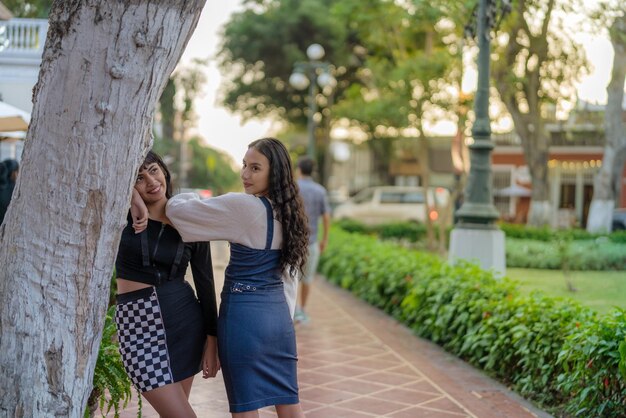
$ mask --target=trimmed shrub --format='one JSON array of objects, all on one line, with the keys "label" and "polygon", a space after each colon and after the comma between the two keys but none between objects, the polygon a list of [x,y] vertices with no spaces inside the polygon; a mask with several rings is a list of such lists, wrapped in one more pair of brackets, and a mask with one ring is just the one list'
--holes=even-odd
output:
[{"label": "trimmed shrub", "polygon": [[569,269],[578,271],[591,270],[601,271],[610,270],[626,270],[626,245],[610,241],[607,237],[601,237],[591,240],[569,241],[565,240],[549,242],[525,239],[518,239],[506,237],[506,262],[508,267],[551,269],[561,269],[566,262]]},{"label": "trimmed shrub", "polygon": [[[562,269],[566,265],[568,270],[587,271],[626,270],[626,231],[620,231],[607,235],[590,234],[583,230],[578,229],[564,230],[551,230],[547,228],[535,228],[512,224],[500,224],[506,235],[506,259],[507,267],[520,268],[551,269]],[[400,241],[406,246],[415,249],[422,249],[419,243],[424,240],[426,233],[425,225],[405,222],[368,226],[356,221],[344,220],[334,224],[347,231],[377,236],[381,239]]]},{"label": "trimmed shrub", "polygon": [[[560,414],[564,411],[582,416],[626,417],[626,359],[626,319],[623,313],[599,318],[595,312],[570,300],[550,298],[538,292],[523,298],[518,292],[516,283],[508,279],[500,279],[472,264],[462,263],[452,266],[433,255],[413,251],[388,242],[381,242],[373,237],[349,233],[334,227],[328,249],[321,256],[320,270],[328,279],[395,317],[413,330],[417,335],[429,339],[508,384],[521,394]],[[589,382],[594,382],[595,389],[589,389]],[[591,358],[594,369],[587,365]]]}]

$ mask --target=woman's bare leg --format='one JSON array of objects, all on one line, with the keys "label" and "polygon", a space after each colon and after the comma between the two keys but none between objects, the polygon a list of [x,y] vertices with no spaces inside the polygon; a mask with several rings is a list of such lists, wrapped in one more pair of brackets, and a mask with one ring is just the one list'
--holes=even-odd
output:
[{"label": "woman's bare leg", "polygon": [[192,376],[180,382],[186,395],[186,398],[189,399],[189,396],[191,391],[192,383],[193,385],[194,376]]},{"label": "woman's bare leg", "polygon": [[276,405],[276,409],[278,418],[304,418],[304,414],[301,407],[300,403],[296,404],[284,405]]},{"label": "woman's bare leg", "polygon": [[142,395],[159,414],[161,418],[196,418],[196,415],[188,401],[187,396],[180,381],[143,393]]}]

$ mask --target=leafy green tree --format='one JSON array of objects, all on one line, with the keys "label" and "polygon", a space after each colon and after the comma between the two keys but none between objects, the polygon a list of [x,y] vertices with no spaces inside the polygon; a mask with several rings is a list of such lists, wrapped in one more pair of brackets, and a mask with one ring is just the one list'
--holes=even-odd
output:
[{"label": "leafy green tree", "polygon": [[[333,64],[335,77],[338,82],[331,94],[319,94],[315,99],[319,107],[316,135],[318,156],[324,155],[328,137],[329,121],[334,116],[329,111],[333,103],[341,102],[345,88],[351,83],[354,72],[360,63],[353,50],[355,44],[346,29],[346,22],[338,21],[328,12],[332,6],[342,0],[268,0],[264,1],[244,1],[244,10],[233,15],[222,31],[223,42],[218,57],[219,67],[228,80],[222,84],[220,101],[229,110],[241,116],[243,120],[254,118],[270,118],[282,120],[289,124],[303,128],[307,124],[308,93],[291,88],[288,81],[296,62],[307,61],[306,50],[311,43],[319,43],[324,47],[326,54],[324,60]],[[303,154],[306,148],[303,143],[297,150]],[[318,160],[319,169],[323,172],[323,164]]]},{"label": "leafy green tree", "polygon": [[626,157],[626,129],[623,119],[622,103],[624,102],[624,91],[626,76],[626,14],[619,2],[608,2],[599,10],[597,18],[600,22],[606,22],[604,28],[608,27],[609,36],[614,50],[614,55],[610,81],[607,87],[607,103],[604,117],[605,141],[602,165],[594,180],[593,199],[591,203],[587,225],[587,230],[591,232],[609,231],[612,227],[612,218],[615,202],[620,196],[622,174]]},{"label": "leafy green tree", "polygon": [[162,129],[162,140],[174,141],[175,135],[175,127],[176,109],[175,105],[176,87],[176,83],[174,78],[170,77],[159,99],[159,107],[160,121]]},{"label": "leafy green tree", "polygon": [[550,137],[545,128],[546,116],[551,108],[558,107],[564,100],[571,100],[576,96],[575,84],[584,72],[587,64],[582,48],[574,41],[572,25],[566,25],[563,17],[584,10],[580,1],[552,0],[517,0],[513,5],[512,13],[503,22],[501,28],[503,35],[495,39],[493,53],[492,72],[498,92],[513,120],[516,132],[521,139],[525,158],[532,180],[532,200],[528,223],[537,226],[549,224],[550,211],[548,177],[548,164]]},{"label": "leafy green tree", "polygon": [[195,125],[196,119],[193,103],[206,80],[203,71],[206,62],[200,60],[194,60],[190,65],[179,67],[169,80],[159,100],[161,133],[155,140],[153,149],[165,158],[171,171],[175,187],[211,189],[218,194],[237,188],[239,181],[238,173],[233,169],[233,162],[229,156],[203,144],[202,138],[195,137],[188,140],[186,132]]},{"label": "leafy green tree", "polygon": [[322,149],[332,120],[345,118],[370,134],[370,138],[381,140],[370,144],[377,154],[378,174],[382,181],[386,181],[392,140],[398,133],[397,129],[411,127],[423,133],[421,113],[449,99],[440,81],[450,61],[450,52],[443,47],[441,31],[435,30],[433,25],[444,17],[424,1],[415,1],[408,7],[381,0],[315,0],[270,0],[245,2],[247,9],[233,16],[223,30],[223,46],[219,55],[221,69],[230,79],[222,88],[222,104],[245,119],[253,117],[274,117],[302,127],[306,121],[306,94],[292,89],[287,82],[296,62],[306,60],[304,52],[309,44],[316,42],[324,46],[327,53],[325,58],[336,66],[337,86],[331,98],[317,97],[320,108],[317,135],[318,149]]},{"label": "leafy green tree", "polygon": [[417,1],[409,8],[390,2],[378,0],[345,0],[335,5],[332,11],[339,21],[348,21],[351,37],[359,41],[360,57],[362,64],[357,72],[358,83],[353,83],[347,91],[345,100],[335,108],[335,113],[350,120],[373,138],[398,137],[401,129],[412,128],[415,136],[419,138],[423,137],[428,114],[437,109],[445,111],[455,99],[446,92],[451,83],[449,78],[453,57],[443,38],[451,34],[449,30],[437,27],[444,16],[426,2]]},{"label": "leafy green tree", "polygon": [[183,125],[183,129],[196,125],[196,116],[193,104],[206,81],[206,76],[204,72],[207,64],[206,60],[196,58],[189,64],[178,69],[174,74],[175,82],[179,85],[179,89],[182,93],[182,99],[181,120]]},{"label": "leafy green tree", "polygon": [[256,117],[279,117],[289,122],[303,125],[307,122],[303,110],[306,94],[290,88],[288,81],[297,61],[306,61],[305,49],[312,43],[320,43],[326,50],[325,60],[331,62],[339,69],[350,66],[349,60],[352,55],[346,44],[346,33],[344,27],[329,16],[328,10],[337,0],[275,0],[244,2],[247,8],[233,15],[222,31],[223,42],[218,58],[221,70],[229,79],[221,88],[221,101],[230,110],[241,115],[245,120]]},{"label": "leafy green tree", "polygon": [[[237,190],[240,186],[238,171],[234,167],[235,163],[230,156],[204,144],[201,137],[192,137],[187,144],[190,156],[189,166],[187,176],[187,183],[184,187],[204,189],[211,189],[214,194],[221,194],[230,191]],[[180,143],[162,138],[155,138],[153,147],[154,151],[163,156],[172,172],[174,187],[179,190],[182,186],[177,178],[180,167],[180,161],[176,158],[180,151]]]},{"label": "leafy green tree", "polygon": [[236,190],[241,188],[239,173],[233,169],[234,162],[230,156],[224,153],[209,147],[203,145],[201,138],[195,137],[188,142],[192,152],[193,157],[191,167],[189,171],[189,187],[205,189],[211,189],[214,194],[222,194],[226,192]]},{"label": "leafy green tree", "polygon": [[3,4],[10,10],[15,17],[22,18],[38,18],[47,19],[53,0],[3,0]]},{"label": "leafy green tree", "polygon": [[[408,5],[378,0],[345,0],[336,4],[331,13],[341,21],[347,22],[351,37],[359,41],[361,66],[357,72],[358,83],[353,83],[347,91],[345,100],[334,109],[336,115],[347,119],[371,137],[369,143],[376,157],[378,173],[383,183],[388,183],[389,164],[395,138],[410,135],[416,138],[414,151],[418,156],[422,186],[428,188],[430,184],[429,177],[428,144],[425,136],[426,124],[430,116],[447,114],[457,100],[449,91],[454,82],[452,69],[455,62],[453,54],[445,38],[456,38],[451,25],[443,25],[444,14],[425,1],[415,1]],[[434,232],[427,216],[428,245],[434,247]]]}]

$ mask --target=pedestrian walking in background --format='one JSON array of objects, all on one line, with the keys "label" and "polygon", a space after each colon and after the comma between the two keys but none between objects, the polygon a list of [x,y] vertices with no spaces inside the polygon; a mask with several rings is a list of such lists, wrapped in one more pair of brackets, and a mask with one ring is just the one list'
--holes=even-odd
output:
[{"label": "pedestrian walking in background", "polygon": [[[153,152],[149,152],[137,176],[133,192],[133,205],[142,204],[147,216],[134,227],[142,230],[138,234],[134,228],[131,214],[123,231],[116,261],[117,287],[115,322],[118,330],[119,347],[125,369],[134,386],[162,417],[197,417],[188,400],[194,377],[201,369],[205,378],[214,377],[219,369],[217,354],[217,307],[209,242],[186,244],[165,216],[165,206],[171,195],[171,174],[161,158]],[[191,265],[197,296],[185,278],[187,266]]]},{"label": "pedestrian walking in background", "polygon": [[295,332],[292,317],[295,304],[297,273],[303,269],[307,256],[308,230],[303,206],[293,174],[289,153],[281,142],[273,138],[264,138],[250,143],[243,160],[241,175],[245,193],[234,193],[203,199],[194,193],[184,193],[171,198],[167,205],[166,214],[186,242],[210,240],[227,240],[230,244],[230,260],[225,272],[218,323],[218,349],[230,410],[234,418],[258,418],[258,409],[274,404],[279,418],[303,418],[297,381],[297,358]]},{"label": "pedestrian walking in background", "polygon": [[[327,246],[330,223],[330,206],[328,200],[326,189],[321,185],[315,182],[312,177],[315,166],[314,161],[308,157],[302,157],[297,161],[298,183],[301,196],[304,204],[305,212],[308,218],[309,236],[308,257],[301,280],[299,291],[299,304],[297,304],[294,319],[298,322],[308,323],[309,318],[306,312],[306,306],[310,291],[311,286],[316,274],[320,256]],[[322,232],[321,239],[318,239],[318,230],[320,217],[322,220]]]}]

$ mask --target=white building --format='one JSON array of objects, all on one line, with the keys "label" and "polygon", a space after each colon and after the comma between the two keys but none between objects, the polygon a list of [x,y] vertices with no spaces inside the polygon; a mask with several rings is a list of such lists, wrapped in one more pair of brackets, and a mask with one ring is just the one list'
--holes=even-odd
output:
[{"label": "white building", "polygon": [[[32,112],[32,91],[37,81],[48,27],[48,21],[44,19],[31,19],[12,18],[0,22],[0,100],[27,112]],[[8,138],[0,133],[0,161],[9,158],[20,159],[23,144],[18,134]]]}]

